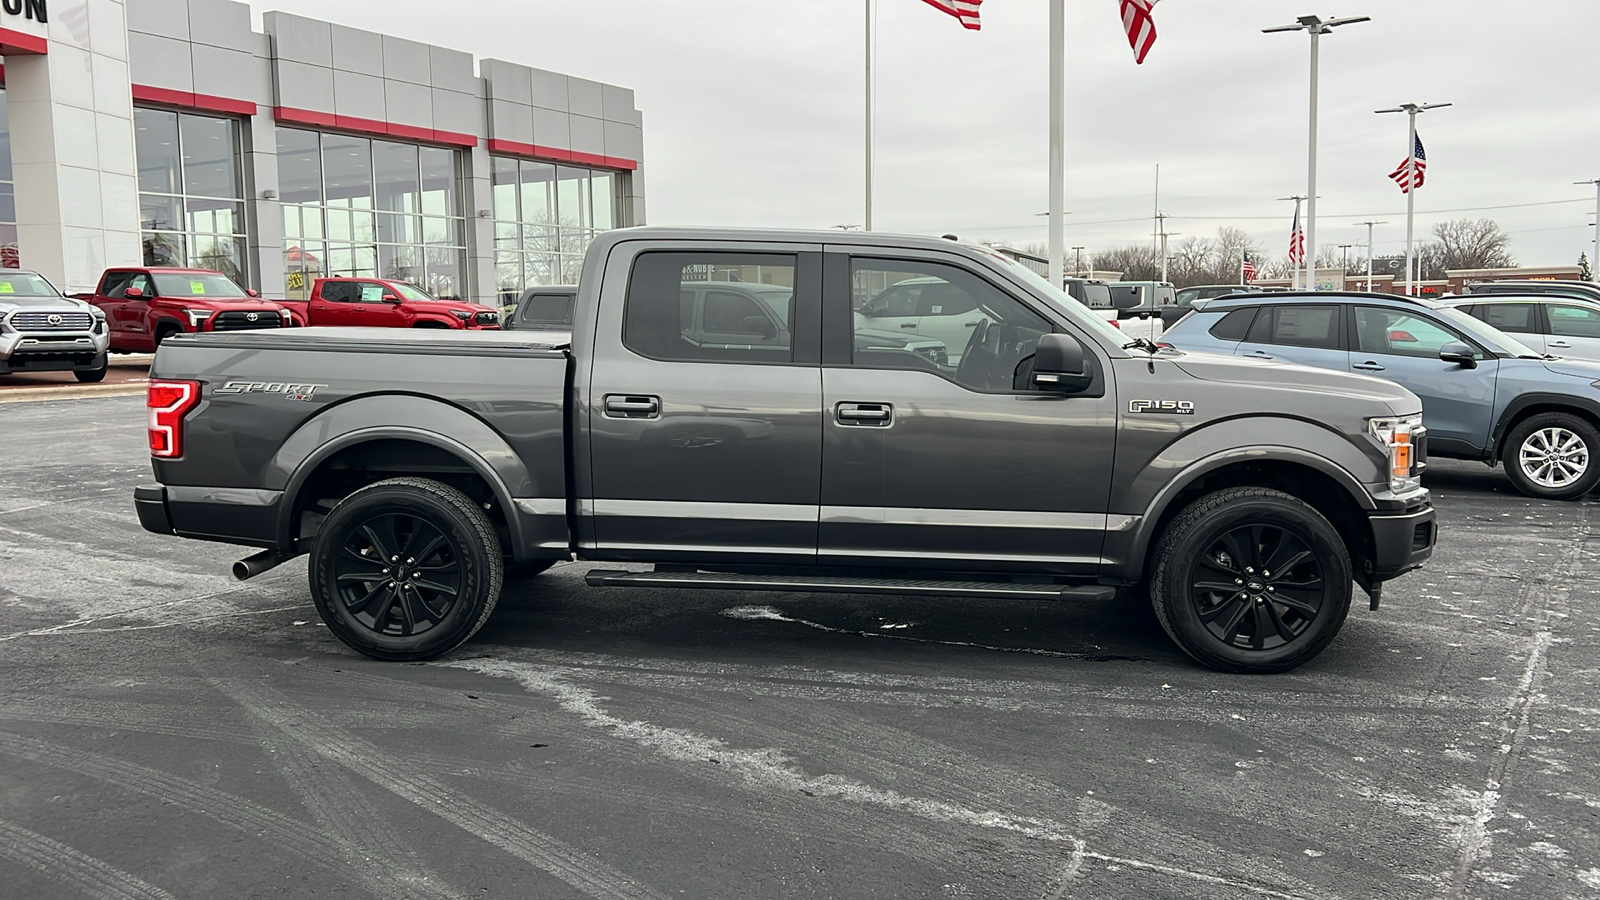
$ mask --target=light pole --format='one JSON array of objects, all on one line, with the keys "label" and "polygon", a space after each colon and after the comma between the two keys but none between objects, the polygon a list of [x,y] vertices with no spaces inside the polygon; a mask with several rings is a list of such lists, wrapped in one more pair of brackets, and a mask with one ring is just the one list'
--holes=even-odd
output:
[{"label": "light pole", "polygon": [[1333,27],[1369,21],[1370,17],[1347,17],[1324,20],[1315,15],[1299,16],[1296,24],[1263,28],[1263,33],[1306,31],[1310,36],[1310,77],[1309,110],[1307,213],[1307,245],[1310,252],[1306,254],[1307,272],[1306,284],[1314,289],[1314,262],[1316,250],[1316,208],[1319,42],[1320,36],[1330,32]]},{"label": "light pole", "polygon": [[1348,252],[1351,247],[1358,246],[1353,244],[1341,244],[1337,247],[1342,250],[1342,265],[1347,272],[1348,270]]},{"label": "light pole", "polygon": [[1064,282],[1064,226],[1065,182],[1064,165],[1065,143],[1064,137],[1065,63],[1065,0],[1050,0],[1048,17],[1049,71],[1048,212],[1048,234],[1047,238],[1049,281],[1059,288]]},{"label": "light pole", "polygon": [[1591,184],[1596,187],[1597,200],[1596,211],[1596,221],[1595,252],[1590,258],[1591,281],[1600,282],[1600,274],[1595,273],[1600,270],[1600,179],[1574,182],[1578,185]]},{"label": "light pole", "polygon": [[1368,231],[1367,244],[1366,291],[1372,292],[1373,267],[1373,226],[1388,223],[1384,221],[1367,221],[1355,224],[1366,225]]},{"label": "light pole", "polygon": [[1407,103],[1394,108],[1375,111],[1379,114],[1405,112],[1408,116],[1408,140],[1406,146],[1408,173],[1406,235],[1406,292],[1408,296],[1415,294],[1414,251],[1414,202],[1416,187],[1416,117],[1419,113],[1432,109],[1451,106],[1451,103],[1433,104],[1423,104]]},{"label": "light pole", "polygon": [[1081,257],[1081,252],[1087,247],[1081,245],[1070,247],[1074,252],[1074,274],[1078,277],[1082,277]]}]

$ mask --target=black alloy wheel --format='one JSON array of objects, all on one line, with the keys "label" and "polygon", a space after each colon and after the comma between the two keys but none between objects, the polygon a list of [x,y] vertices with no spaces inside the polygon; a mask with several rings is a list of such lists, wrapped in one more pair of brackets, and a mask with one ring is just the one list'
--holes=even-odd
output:
[{"label": "black alloy wheel", "polygon": [[1275,649],[1301,638],[1323,607],[1327,585],[1308,539],[1288,527],[1253,524],[1234,528],[1217,537],[1206,551],[1197,556],[1190,570],[1191,600],[1202,624],[1220,641],[1230,646],[1259,651]]},{"label": "black alloy wheel", "polygon": [[405,637],[416,636],[438,626],[459,601],[462,582],[460,554],[442,530],[421,516],[403,513],[380,513],[361,522],[347,537],[333,565],[339,600],[353,619],[376,633]]},{"label": "black alloy wheel", "polygon": [[1223,489],[1199,498],[1174,517],[1159,538],[1151,560],[1150,596],[1159,621],[1176,644],[1194,659],[1211,668],[1229,672],[1264,673],[1288,671],[1314,658],[1334,639],[1348,614],[1353,584],[1348,550],[1336,529],[1315,508],[1288,493],[1260,486]]},{"label": "black alloy wheel", "polygon": [[343,499],[322,523],[312,548],[307,576],[319,613],[332,632],[349,646],[369,656],[387,660],[426,660],[442,655],[469,639],[486,622],[498,599],[504,578],[504,559],[496,530],[481,506],[458,489],[430,479],[401,476],[369,485]]}]

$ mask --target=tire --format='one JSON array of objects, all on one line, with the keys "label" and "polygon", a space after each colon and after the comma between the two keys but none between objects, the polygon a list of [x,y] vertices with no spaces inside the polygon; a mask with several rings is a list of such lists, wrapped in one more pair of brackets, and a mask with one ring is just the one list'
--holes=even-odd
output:
[{"label": "tire", "polygon": [[1275,673],[1291,670],[1314,658],[1334,639],[1348,615],[1353,585],[1349,555],[1341,536],[1312,506],[1284,492],[1258,487],[1224,489],[1202,497],[1180,512],[1161,533],[1154,555],[1149,587],[1153,607],[1164,630],[1183,651],[1201,664],[1220,671],[1239,673]]},{"label": "tire", "polygon": [[1508,435],[1503,455],[1506,472],[1514,487],[1524,495],[1541,499],[1568,500],[1579,499],[1592,491],[1600,480],[1600,432],[1587,420],[1573,413],[1551,412],[1534,415],[1519,423]]},{"label": "tire", "polygon": [[92,370],[74,370],[74,374],[78,382],[83,383],[98,383],[103,381],[107,374],[108,370],[108,363],[103,363],[98,369]]},{"label": "tire", "polygon": [[379,660],[412,661],[436,658],[470,639],[488,619],[500,595],[504,577],[502,551],[493,525],[481,507],[459,490],[431,479],[404,477],[380,481],[354,492],[335,507],[321,526],[312,549],[308,569],[311,592],[321,618],[338,638],[355,650]]},{"label": "tire", "polygon": [[154,344],[157,349],[171,335],[182,332],[182,327],[174,324],[167,324],[158,327],[154,336]]}]

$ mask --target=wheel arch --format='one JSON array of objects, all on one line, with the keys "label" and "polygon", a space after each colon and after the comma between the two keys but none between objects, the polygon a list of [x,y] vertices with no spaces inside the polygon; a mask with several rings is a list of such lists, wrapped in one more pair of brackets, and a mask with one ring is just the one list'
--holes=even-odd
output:
[{"label": "wheel arch", "polygon": [[1117,569],[1110,576],[1132,583],[1142,580],[1157,540],[1167,524],[1194,500],[1223,488],[1248,486],[1279,489],[1306,502],[1330,521],[1346,542],[1358,578],[1363,584],[1373,556],[1372,536],[1366,513],[1376,507],[1365,487],[1349,471],[1325,457],[1294,447],[1253,447],[1222,451],[1193,462],[1169,481],[1135,522],[1132,532],[1120,552],[1107,554]]},{"label": "wheel arch", "polygon": [[1505,447],[1511,432],[1523,421],[1535,415],[1552,412],[1573,414],[1581,417],[1600,431],[1600,403],[1573,396],[1549,393],[1529,393],[1521,396],[1509,404],[1498,420],[1491,441],[1492,453],[1490,463],[1503,462]]}]

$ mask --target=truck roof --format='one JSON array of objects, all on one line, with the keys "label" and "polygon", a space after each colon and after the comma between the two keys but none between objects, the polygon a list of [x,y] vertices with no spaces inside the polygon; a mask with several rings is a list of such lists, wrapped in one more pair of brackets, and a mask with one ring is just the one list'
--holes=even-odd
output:
[{"label": "truck roof", "polygon": [[760,229],[717,227],[641,226],[604,232],[595,238],[615,243],[627,240],[649,240],[654,239],[678,241],[701,239],[724,242],[801,243],[878,246],[887,245],[915,248],[948,250],[957,247],[987,255],[998,253],[986,246],[949,238],[886,232],[871,232],[811,229]]}]

